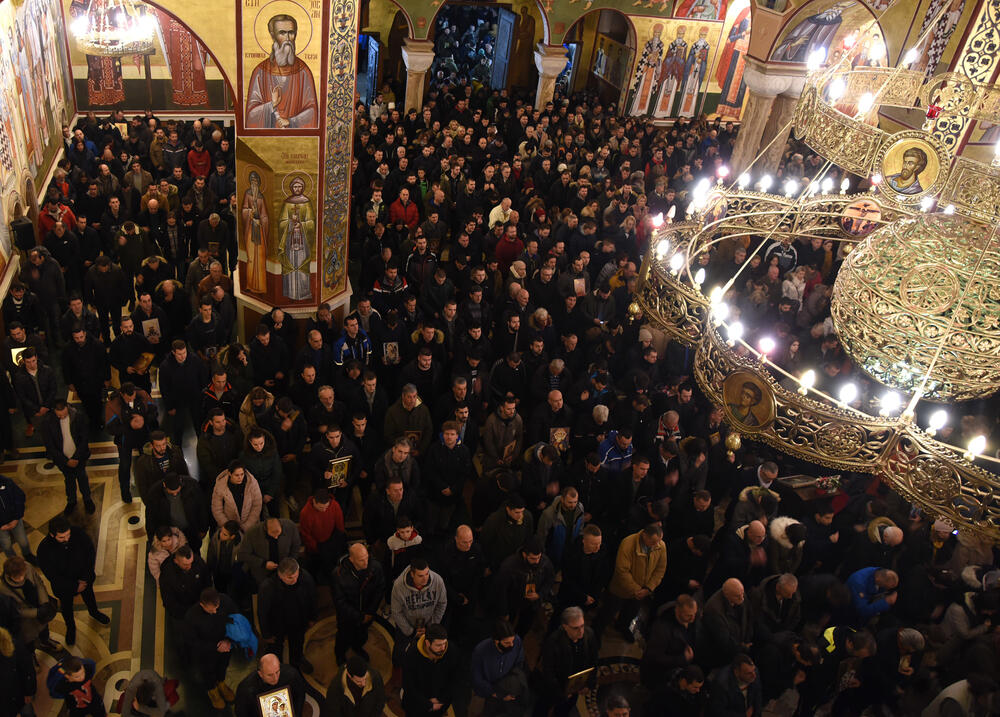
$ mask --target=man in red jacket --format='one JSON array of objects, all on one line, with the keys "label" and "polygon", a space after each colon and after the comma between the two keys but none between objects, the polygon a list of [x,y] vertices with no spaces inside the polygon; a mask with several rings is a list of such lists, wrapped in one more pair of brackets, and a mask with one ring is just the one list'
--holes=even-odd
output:
[{"label": "man in red jacket", "polygon": [[211,170],[211,155],[203,146],[200,141],[196,141],[187,155],[187,161],[190,172],[193,177],[207,177]]},{"label": "man in red jacket", "polygon": [[414,231],[420,222],[419,210],[415,202],[410,201],[410,196],[409,189],[405,188],[400,190],[397,200],[392,203],[389,208],[390,222],[394,224],[401,222],[407,225],[410,231]]},{"label": "man in red jacket", "polygon": [[307,501],[300,513],[299,531],[313,575],[330,575],[336,566],[337,560],[346,550],[346,540],[344,519],[342,510],[327,488],[320,488]]}]

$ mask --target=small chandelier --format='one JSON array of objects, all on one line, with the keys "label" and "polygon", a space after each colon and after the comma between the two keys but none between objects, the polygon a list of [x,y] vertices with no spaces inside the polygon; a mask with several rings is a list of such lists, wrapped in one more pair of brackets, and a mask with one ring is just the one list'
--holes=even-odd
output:
[{"label": "small chandelier", "polygon": [[156,22],[143,5],[132,0],[91,0],[85,13],[77,17],[70,26],[78,47],[84,54],[102,56],[119,56],[151,53],[154,48],[153,42],[156,29]]}]

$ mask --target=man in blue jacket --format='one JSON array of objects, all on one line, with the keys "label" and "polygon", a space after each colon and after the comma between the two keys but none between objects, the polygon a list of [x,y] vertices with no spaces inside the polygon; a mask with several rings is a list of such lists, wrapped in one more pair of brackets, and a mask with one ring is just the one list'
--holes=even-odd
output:
[{"label": "man in blue jacket", "polygon": [[857,617],[857,624],[862,626],[878,615],[887,611],[896,603],[897,597],[896,589],[899,581],[898,576],[894,571],[875,567],[868,567],[857,571],[850,576],[846,582]]},{"label": "man in blue jacket", "polygon": [[505,620],[500,620],[495,624],[492,637],[481,641],[474,649],[471,660],[471,671],[474,693],[485,700],[484,717],[515,717],[524,714],[528,695],[527,678],[524,669],[524,651],[522,642],[511,623]]}]

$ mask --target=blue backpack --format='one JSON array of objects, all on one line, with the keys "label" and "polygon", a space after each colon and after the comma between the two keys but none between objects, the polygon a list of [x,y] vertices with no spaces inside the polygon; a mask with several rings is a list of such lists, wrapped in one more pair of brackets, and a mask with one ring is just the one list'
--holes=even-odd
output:
[{"label": "blue backpack", "polygon": [[228,615],[228,621],[226,629],[226,637],[236,646],[243,650],[248,658],[255,656],[258,648],[258,640],[249,621],[242,614],[237,613]]}]

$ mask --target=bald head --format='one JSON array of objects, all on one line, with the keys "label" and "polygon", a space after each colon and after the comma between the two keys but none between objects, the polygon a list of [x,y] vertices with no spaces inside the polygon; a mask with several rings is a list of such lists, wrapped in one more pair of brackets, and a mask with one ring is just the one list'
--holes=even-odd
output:
[{"label": "bald head", "polygon": [[266,684],[274,686],[278,683],[280,676],[281,663],[276,655],[269,653],[260,657],[258,661],[258,674],[262,680]]},{"label": "bald head", "polygon": [[756,520],[749,523],[747,530],[747,538],[752,545],[757,546],[763,542],[766,534],[766,529],[764,525],[761,521]]},{"label": "bald head", "polygon": [[722,588],[723,595],[731,605],[739,605],[743,603],[745,596],[745,592],[744,587],[740,580],[734,578],[730,578],[725,581]]},{"label": "bald head", "polygon": [[462,552],[466,552],[471,549],[473,543],[474,537],[472,529],[467,525],[462,524],[458,527],[455,534],[455,544],[458,550]]},{"label": "bald head", "polygon": [[366,569],[368,565],[369,555],[367,547],[361,543],[356,543],[351,545],[348,552],[349,560],[356,570],[361,570]]},{"label": "bald head", "polygon": [[894,547],[899,545],[902,543],[904,536],[903,532],[899,527],[891,526],[886,528],[883,534],[883,542],[885,546]]}]

